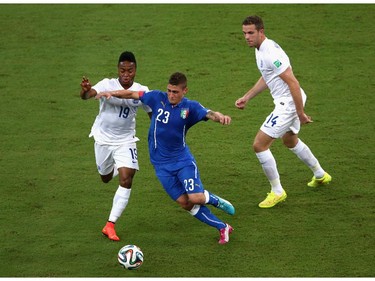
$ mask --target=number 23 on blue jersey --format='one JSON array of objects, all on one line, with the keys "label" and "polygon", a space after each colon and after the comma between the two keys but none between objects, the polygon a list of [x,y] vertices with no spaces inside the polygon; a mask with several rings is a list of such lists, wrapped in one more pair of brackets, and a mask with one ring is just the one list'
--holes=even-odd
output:
[{"label": "number 23 on blue jersey", "polygon": [[164,122],[162,123],[167,124],[169,120],[170,114],[170,112],[168,111],[164,111],[163,109],[159,108],[158,110],[158,114],[156,118],[157,121],[160,122]]}]

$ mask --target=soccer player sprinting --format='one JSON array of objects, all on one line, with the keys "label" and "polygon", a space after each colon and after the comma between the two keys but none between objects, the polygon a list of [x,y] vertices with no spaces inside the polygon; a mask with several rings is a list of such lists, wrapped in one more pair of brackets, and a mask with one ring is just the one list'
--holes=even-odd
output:
[{"label": "soccer player sprinting", "polygon": [[196,101],[187,99],[184,95],[188,92],[186,75],[176,72],[170,76],[167,92],[154,90],[149,92],[124,90],[99,93],[97,97],[101,98],[105,97],[110,100],[116,97],[138,99],[152,108],[152,117],[148,136],[150,160],[154,167],[157,176],[163,187],[170,197],[197,219],[219,230],[220,234],[219,244],[226,244],[229,240],[229,234],[233,231],[232,227],[215,216],[205,205],[210,204],[232,215],[236,212],[231,203],[211,193],[204,189],[196,162],[186,143],[186,134],[191,127],[202,120],[211,120],[215,122],[219,122],[223,125],[229,125],[231,121],[230,117],[206,108]]},{"label": "soccer player sprinting", "polygon": [[271,191],[267,196],[265,200],[258,204],[260,208],[270,208],[285,200],[287,195],[280,182],[280,179],[275,160],[269,148],[275,139],[281,138],[284,144],[288,148],[311,169],[314,175],[312,179],[307,185],[311,187],[316,187],[320,185],[327,184],[331,181],[331,176],[325,172],[309,148],[298,136],[300,125],[312,122],[311,117],[306,115],[304,111],[304,105],[307,97],[293,73],[289,58],[279,45],[265,36],[263,22],[261,18],[257,16],[249,16],[243,22],[242,29],[245,39],[250,47],[255,47],[255,52],[257,67],[261,73],[261,77],[253,87],[242,97],[235,102],[236,107],[240,109],[244,109],[249,100],[268,88],[273,98],[275,106],[274,110],[265,120],[257,134],[253,143],[253,148],[267,178],[271,185]]},{"label": "soccer player sprinting", "polygon": [[[119,185],[113,199],[113,202],[108,221],[101,232],[111,240],[118,241],[121,239],[117,236],[115,229],[115,224],[127,206],[130,196],[133,178],[136,172],[139,168],[137,156],[137,148],[136,143],[139,139],[135,135],[135,129],[136,123],[135,119],[138,107],[142,107],[151,116],[151,109],[143,104],[138,100],[127,100],[116,98],[110,100],[103,98],[99,100],[99,113],[96,118],[91,130],[90,137],[94,137],[95,141],[94,145],[96,162],[98,171],[103,182],[107,183],[118,174],[119,176]],[[133,53],[126,51],[121,54],[118,61],[118,78],[104,79],[92,87],[89,80],[84,77],[81,83],[81,90],[80,95],[82,99],[88,99],[96,96],[98,92],[127,89],[138,91],[149,91],[148,87],[142,85],[134,81],[137,66],[135,57]]]}]

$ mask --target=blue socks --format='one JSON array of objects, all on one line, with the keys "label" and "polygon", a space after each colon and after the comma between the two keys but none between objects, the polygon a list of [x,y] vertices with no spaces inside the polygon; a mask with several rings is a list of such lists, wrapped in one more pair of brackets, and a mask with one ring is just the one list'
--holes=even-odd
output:
[{"label": "blue socks", "polygon": [[206,198],[206,202],[204,203],[212,205],[216,207],[219,205],[219,198],[215,195],[211,193],[206,190],[205,189],[204,194]]},{"label": "blue socks", "polygon": [[206,206],[200,205],[195,205],[189,212],[196,218],[202,222],[218,229],[219,230],[227,226],[226,225],[226,224],[215,216]]}]

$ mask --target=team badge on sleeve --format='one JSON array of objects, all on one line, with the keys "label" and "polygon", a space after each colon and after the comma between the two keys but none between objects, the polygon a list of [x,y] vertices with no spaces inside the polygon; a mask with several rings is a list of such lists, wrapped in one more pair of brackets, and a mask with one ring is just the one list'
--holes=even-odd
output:
[{"label": "team badge on sleeve", "polygon": [[187,118],[189,113],[189,109],[186,108],[182,108],[184,109],[181,109],[181,111],[180,115],[182,119],[186,119]]},{"label": "team badge on sleeve", "polygon": [[273,63],[276,67],[277,68],[278,68],[283,64],[278,60],[277,60],[274,62]]}]

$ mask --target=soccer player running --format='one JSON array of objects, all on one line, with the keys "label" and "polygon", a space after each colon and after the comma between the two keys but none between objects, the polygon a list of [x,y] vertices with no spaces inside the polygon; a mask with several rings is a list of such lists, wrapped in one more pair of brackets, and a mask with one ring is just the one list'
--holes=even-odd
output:
[{"label": "soccer player running", "polygon": [[[101,98],[99,101],[99,112],[92,127],[89,137],[94,137],[95,142],[94,146],[96,162],[98,171],[103,182],[107,183],[118,174],[119,176],[119,185],[113,199],[113,202],[108,221],[101,232],[111,240],[116,241],[120,240],[115,231],[115,223],[122,214],[128,203],[131,191],[132,182],[136,172],[139,168],[137,157],[137,148],[136,143],[139,139],[135,135],[135,129],[136,123],[135,119],[138,107],[142,107],[151,116],[151,109],[147,106],[143,105],[140,101],[131,99],[127,100],[116,98],[109,99]],[[136,58],[132,52],[125,51],[120,55],[117,66],[118,70],[118,78],[104,79],[93,86],[87,78],[82,77],[80,97],[85,100],[96,97],[98,92],[128,89],[138,91],[149,91],[148,87],[140,84],[134,81],[137,67]]]},{"label": "soccer player running", "polygon": [[99,93],[98,98],[106,97],[110,100],[116,97],[138,99],[152,108],[152,117],[148,136],[150,160],[154,167],[157,176],[163,187],[170,197],[197,219],[219,230],[220,234],[219,244],[226,244],[229,240],[229,234],[233,231],[232,227],[215,216],[205,205],[210,204],[231,215],[235,214],[235,209],[231,203],[211,193],[204,189],[196,162],[186,143],[186,133],[192,126],[201,121],[211,120],[228,126],[231,121],[230,117],[203,107],[199,102],[187,99],[184,95],[188,92],[186,76],[182,73],[176,72],[170,76],[167,92],[155,90],[150,92],[125,90]]},{"label": "soccer player running", "polygon": [[314,175],[311,180],[307,185],[311,187],[327,184],[331,181],[331,177],[321,166],[318,161],[309,148],[298,136],[300,125],[312,122],[312,118],[304,113],[304,105],[306,101],[306,96],[294,74],[288,57],[278,44],[266,37],[264,30],[264,25],[262,19],[257,16],[249,16],[243,21],[242,30],[247,43],[251,47],[255,47],[256,62],[261,75],[259,79],[251,89],[242,97],[236,100],[235,104],[238,109],[244,109],[249,101],[260,93],[268,88],[274,100],[275,108],[265,120],[255,138],[253,144],[253,148],[267,178],[271,185],[271,191],[267,196],[265,200],[259,203],[259,208],[270,208],[285,200],[287,195],[281,184],[276,162],[270,148],[275,139],[281,138],[285,146],[289,149],[310,168]]}]

